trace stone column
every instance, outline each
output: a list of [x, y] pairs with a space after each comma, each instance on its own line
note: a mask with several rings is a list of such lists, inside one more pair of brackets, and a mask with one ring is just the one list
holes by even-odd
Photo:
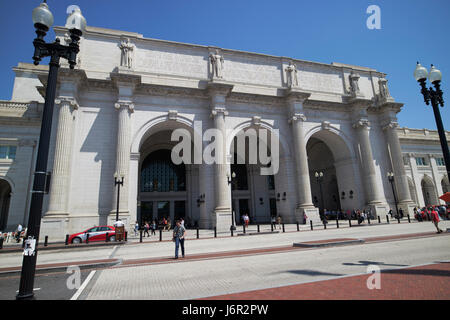
[[218, 232], [229, 232], [232, 221], [232, 208], [231, 204], [230, 187], [228, 183], [227, 173], [229, 172], [229, 164], [227, 160], [227, 156], [226, 143], [227, 139], [226, 132], [225, 118], [228, 114], [226, 107], [226, 97], [231, 91], [233, 86], [223, 81], [217, 81], [215, 80], [208, 83], [208, 91], [211, 97], [211, 117], [213, 118], [214, 128], [223, 135], [221, 140], [219, 136], [215, 141], [216, 147], [215, 153], [217, 162], [214, 166], [215, 170], [215, 210], [215, 224]]
[[306, 119], [303, 108], [303, 102], [309, 97], [310, 93], [303, 93], [294, 89], [289, 89], [287, 92], [287, 99], [289, 111], [288, 121], [291, 126], [293, 141], [294, 142], [293, 146], [295, 162], [295, 173], [297, 188], [297, 204], [295, 212], [295, 221], [304, 221], [304, 215], [306, 214], [308, 221], [313, 219], [313, 222], [320, 222], [319, 210], [313, 206], [312, 200], [310, 180], [304, 129], [304, 123]]
[[375, 168], [373, 161], [373, 155], [369, 136], [370, 124], [367, 119], [360, 119], [352, 125], [356, 132], [357, 141], [359, 146], [359, 152], [361, 164], [363, 185], [365, 193], [366, 203], [371, 206], [375, 206], [376, 211], [376, 206], [385, 202], [378, 183]]
[[[120, 186], [119, 215], [128, 215], [129, 211], [128, 204], [128, 194], [130, 178], [129, 173], [130, 151], [130, 120], [131, 114], [134, 110], [134, 105], [129, 101], [119, 101], [115, 104], [115, 108], [118, 112], [117, 142], [115, 172], [124, 177], [123, 185]], [[114, 186], [114, 197], [112, 214], [116, 212], [117, 202], [117, 186]], [[112, 184], [114, 182], [113, 177], [111, 177]]]
[[71, 169], [72, 145], [74, 117], [73, 111], [79, 108], [76, 102], [73, 98], [62, 98], [55, 101], [59, 108], [58, 123], [56, 135], [56, 140], [53, 165], [51, 180], [49, 204], [47, 215], [68, 215], [68, 199]]
[[[397, 131], [398, 123], [394, 121], [390, 121], [382, 128], [386, 136], [389, 148], [392, 164], [392, 166], [399, 205], [403, 210], [408, 212], [409, 214], [413, 214], [413, 210], [414, 206], [411, 197], [406, 173], [404, 167], [403, 154], [402, 156], [401, 148]], [[411, 210], [408, 208], [411, 207]]]
[[204, 202], [200, 202], [200, 215], [199, 224], [200, 228], [211, 228], [212, 226], [211, 213], [213, 208], [215, 207], [210, 204], [215, 201], [214, 184], [215, 177], [214, 172], [214, 168], [212, 165], [202, 164], [199, 167], [199, 195], [196, 195], [197, 197], [193, 197], [194, 204], [196, 205], [196, 201], [198, 196], [204, 195]]

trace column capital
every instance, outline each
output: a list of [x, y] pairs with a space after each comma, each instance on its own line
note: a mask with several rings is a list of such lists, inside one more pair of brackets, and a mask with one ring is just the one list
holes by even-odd
[[288, 123], [291, 124], [297, 121], [300, 121], [305, 122], [307, 119], [305, 115], [300, 113], [296, 113], [294, 114], [288, 119]]
[[228, 112], [225, 108], [217, 107], [219, 108], [215, 108], [211, 110], [211, 118], [215, 118], [218, 114], [219, 115], [223, 114], [224, 118], [226, 116], [228, 116]]
[[352, 126], [354, 129], [361, 128], [365, 128], [369, 129], [371, 124], [368, 120], [369, 119], [360, 119], [358, 120], [352, 124]]
[[55, 104], [61, 107], [62, 105], [67, 104], [72, 108], [75, 110], [76, 110], [80, 107], [79, 106], [76, 99], [73, 97], [69, 97], [61, 96], [56, 99], [55, 100]]
[[302, 103], [306, 101], [311, 95], [311, 93], [303, 91], [297, 88], [293, 87], [291, 88], [285, 89], [284, 93], [284, 97], [289, 101], [297, 102]]
[[382, 125], [382, 129], [383, 131], [389, 129], [395, 129], [399, 126], [398, 122], [393, 120], [390, 120], [386, 122]]
[[128, 108], [128, 109], [132, 114], [134, 111], [134, 104], [130, 101], [119, 101], [115, 103], [114, 106], [116, 110], [120, 110], [122, 108]]

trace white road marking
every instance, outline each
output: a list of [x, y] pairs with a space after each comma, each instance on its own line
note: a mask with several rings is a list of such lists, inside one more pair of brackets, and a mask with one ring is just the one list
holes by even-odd
[[81, 294], [89, 282], [92, 278], [96, 271], [97, 270], [93, 270], [88, 276], [85, 280], [81, 286], [70, 300], [77, 300], [78, 298]]

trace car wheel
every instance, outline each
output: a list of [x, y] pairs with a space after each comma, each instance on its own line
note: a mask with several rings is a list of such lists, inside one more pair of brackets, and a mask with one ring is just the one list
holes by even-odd
[[113, 241], [117, 240], [116, 239], [114, 235], [109, 237], [109, 241], [113, 242]]
[[73, 239], [72, 242], [74, 244], [78, 244], [82, 242], [81, 238], [77, 237]]

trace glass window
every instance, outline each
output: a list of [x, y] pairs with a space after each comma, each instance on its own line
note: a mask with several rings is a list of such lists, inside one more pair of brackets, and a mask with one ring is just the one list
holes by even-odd
[[158, 192], [181, 191], [186, 191], [186, 173], [184, 164], [176, 165], [171, 161], [171, 150], [159, 150], [150, 154], [143, 162], [141, 173], [141, 192]]
[[10, 159], [14, 160], [16, 155], [16, 146], [0, 146], [0, 159]]
[[97, 232], [99, 229], [99, 227], [95, 227], [90, 229], [86, 232]]
[[436, 158], [436, 164], [439, 166], [445, 166], [444, 158]]
[[416, 164], [419, 166], [424, 166], [426, 165], [425, 158], [423, 157], [416, 157]]

